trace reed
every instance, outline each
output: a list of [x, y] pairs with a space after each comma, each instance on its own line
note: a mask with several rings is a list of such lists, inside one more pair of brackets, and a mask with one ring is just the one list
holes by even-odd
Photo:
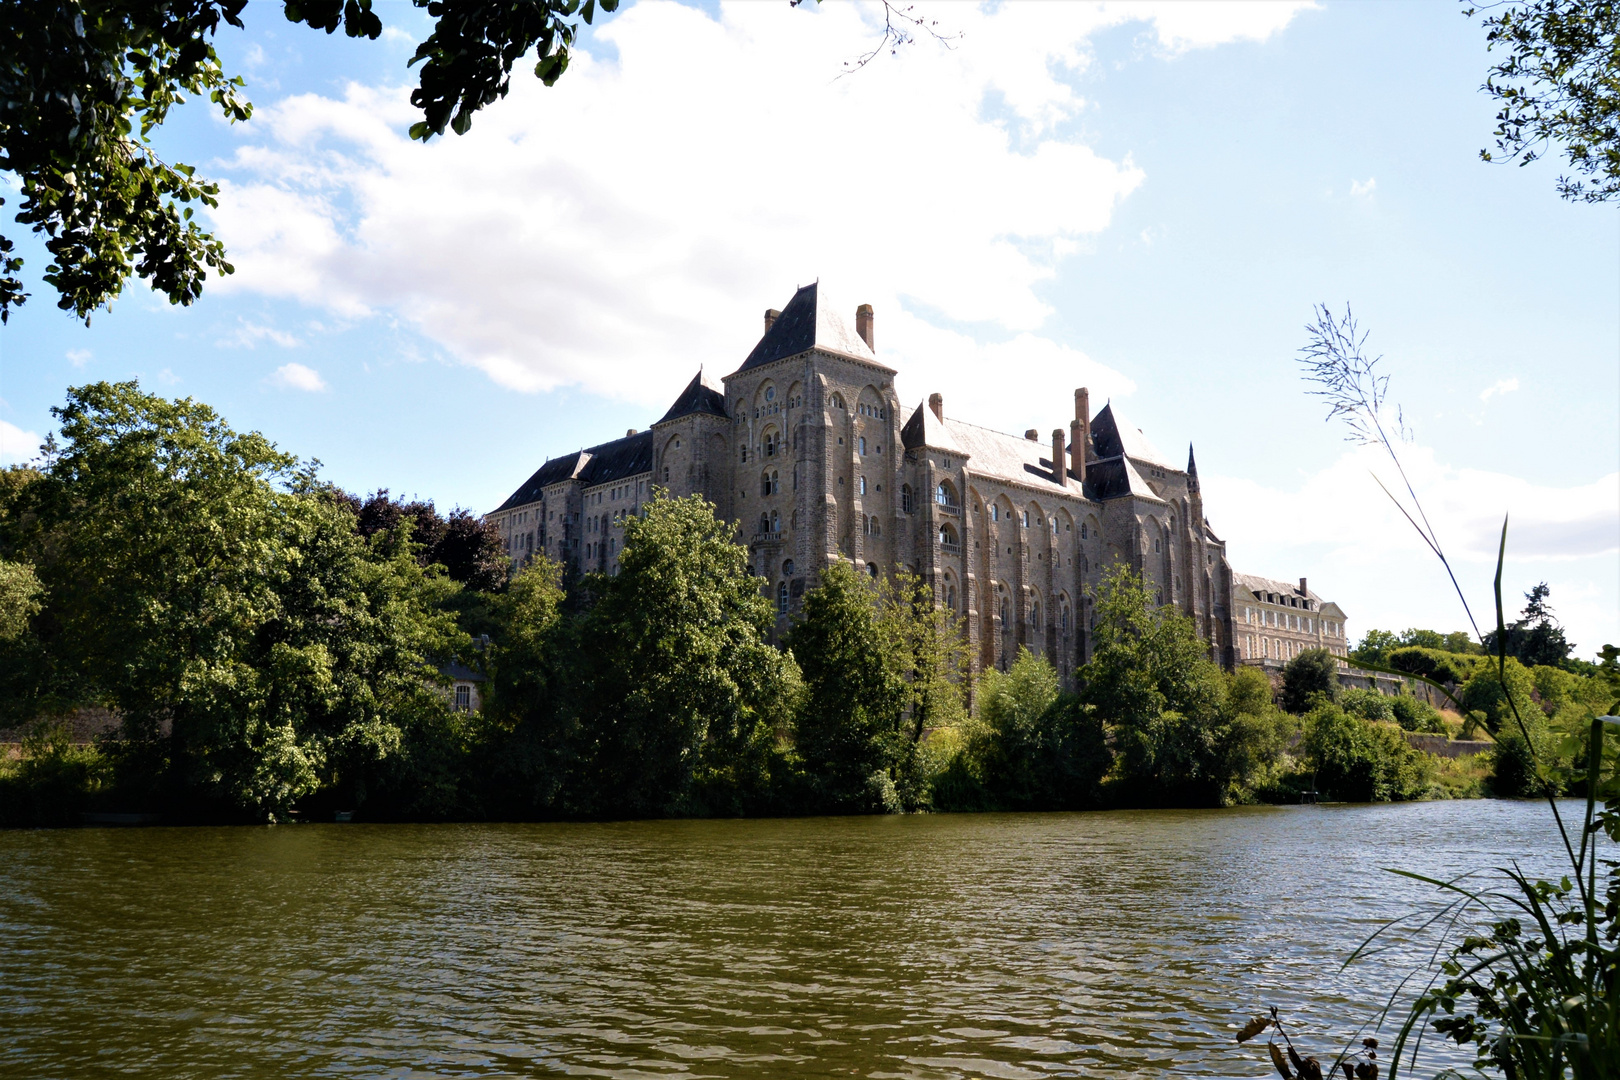
[[[1429, 944], [1429, 964], [1408, 974], [1370, 1022], [1374, 1030], [1397, 1027], [1389, 1064], [1389, 1079], [1418, 1070], [1425, 1039], [1438, 1038], [1474, 1053], [1470, 1074], [1447, 1068], [1438, 1077], [1503, 1076], [1511, 1080], [1611, 1080], [1620, 1074], [1620, 861], [1599, 856], [1599, 842], [1620, 843], [1620, 789], [1612, 766], [1606, 766], [1605, 743], [1620, 732], [1620, 716], [1593, 718], [1585, 742], [1585, 809], [1579, 824], [1566, 822], [1558, 802], [1553, 766], [1539, 758], [1529, 727], [1509, 694], [1510, 717], [1527, 745], [1569, 865], [1557, 882], [1530, 877], [1515, 863], [1445, 881], [1397, 868], [1385, 871], [1434, 886], [1435, 904], [1391, 920], [1360, 944], [1343, 965], [1373, 960], [1395, 945]], [[1485, 642], [1438, 537], [1402, 465], [1397, 443], [1408, 439], [1398, 411], [1387, 421], [1387, 378], [1365, 351], [1366, 340], [1348, 307], [1341, 321], [1323, 305], [1316, 312], [1301, 359], [1306, 378], [1348, 428], [1350, 441], [1383, 447], [1397, 472], [1405, 497], [1378, 483], [1442, 564], [1478, 639]], [[1376, 1042], [1369, 1037], [1358, 1049], [1345, 1048], [1327, 1070], [1355, 1080], [1377, 1080]], [[1501, 590], [1509, 523], [1504, 516], [1494, 578], [1496, 670], [1505, 679], [1507, 635]], [[1273, 1042], [1270, 1055], [1283, 1078], [1320, 1076], [1313, 1059], [1297, 1056], [1290, 1041], [1285, 1056]], [[1240, 1030], [1240, 1043], [1266, 1029], [1282, 1031], [1275, 1010]]]

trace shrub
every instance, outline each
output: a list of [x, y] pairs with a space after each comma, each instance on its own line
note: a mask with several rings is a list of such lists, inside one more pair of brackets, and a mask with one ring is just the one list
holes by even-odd
[[21, 759], [13, 764], [0, 763], [0, 826], [58, 826], [78, 824], [82, 812], [90, 808], [96, 796], [109, 785], [111, 770], [108, 760], [94, 746], [72, 744], [66, 728], [54, 727], [35, 732], [24, 740]]
[[1306, 649], [1288, 662], [1283, 670], [1282, 707], [1291, 713], [1300, 714], [1309, 710], [1320, 700], [1337, 701], [1340, 690], [1337, 675], [1337, 662], [1327, 649]]
[[1356, 802], [1401, 801], [1422, 797], [1427, 791], [1433, 769], [1433, 758], [1414, 749], [1397, 727], [1361, 719], [1330, 703], [1321, 703], [1305, 719], [1304, 753], [1316, 771], [1318, 789], [1340, 800]]
[[1390, 699], [1375, 689], [1365, 688], [1351, 688], [1343, 691], [1340, 698], [1340, 705], [1347, 713], [1365, 720], [1386, 722], [1393, 721], [1395, 717]]
[[1532, 694], [1534, 683], [1528, 670], [1512, 658], [1508, 658], [1500, 676], [1495, 663], [1482, 663], [1462, 687], [1457, 696], [1464, 709], [1471, 713], [1477, 711], [1483, 713], [1486, 725], [1493, 735], [1502, 729], [1504, 721], [1511, 724], [1512, 720], [1508, 704], [1509, 693], [1521, 717], [1528, 721], [1534, 716], [1542, 716], [1541, 710], [1535, 706]]
[[1402, 694], [1388, 699], [1395, 720], [1403, 730], [1421, 733], [1443, 734], [1446, 730], [1439, 711], [1426, 702], [1407, 694]]
[[1410, 646], [1395, 649], [1389, 653], [1389, 666], [1397, 670], [1419, 675], [1441, 683], [1463, 684], [1473, 673], [1478, 661], [1471, 657], [1438, 649]]

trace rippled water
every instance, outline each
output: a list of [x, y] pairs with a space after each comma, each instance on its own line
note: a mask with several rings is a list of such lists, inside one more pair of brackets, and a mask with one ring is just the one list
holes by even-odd
[[1262, 1002], [1279, 1004], [1329, 1052], [1327, 1034], [1347, 1036], [1399, 975], [1386, 965], [1338, 972], [1339, 960], [1381, 920], [1418, 902], [1422, 887], [1376, 870], [1387, 865], [1446, 875], [1516, 857], [1554, 870], [1555, 836], [1544, 804], [1470, 802], [1381, 807], [1258, 808], [1220, 811], [552, 825], [366, 826], [17, 832], [0, 834], [0, 1075], [26, 1077], [863, 1076], [867, 1077], [1266, 1076], [1263, 1058], [1232, 1043], [1232, 1027]]

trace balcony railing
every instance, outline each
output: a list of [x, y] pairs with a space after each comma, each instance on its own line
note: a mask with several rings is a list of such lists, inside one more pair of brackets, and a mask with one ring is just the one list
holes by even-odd
[[757, 532], [752, 536], [751, 544], [779, 543], [782, 541], [783, 534], [780, 530], [773, 532]]
[[936, 501], [934, 505], [937, 513], [953, 516], [960, 516], [960, 507], [952, 504], [942, 503]]

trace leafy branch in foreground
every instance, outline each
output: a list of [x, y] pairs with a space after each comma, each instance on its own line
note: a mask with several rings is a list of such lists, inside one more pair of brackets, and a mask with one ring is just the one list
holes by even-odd
[[[1500, 104], [1495, 134], [1496, 152], [1480, 151], [1483, 161], [1514, 161], [1526, 166], [1545, 154], [1550, 144], [1562, 145], [1574, 175], [1559, 176], [1557, 188], [1561, 196], [1572, 201], [1605, 202], [1620, 196], [1620, 38], [1620, 6], [1611, 0], [1535, 0], [1501, 7], [1483, 20], [1489, 50], [1506, 49], [1506, 55], [1491, 68], [1482, 89]], [[1471, 7], [1464, 12], [1471, 17], [1479, 9]]]

